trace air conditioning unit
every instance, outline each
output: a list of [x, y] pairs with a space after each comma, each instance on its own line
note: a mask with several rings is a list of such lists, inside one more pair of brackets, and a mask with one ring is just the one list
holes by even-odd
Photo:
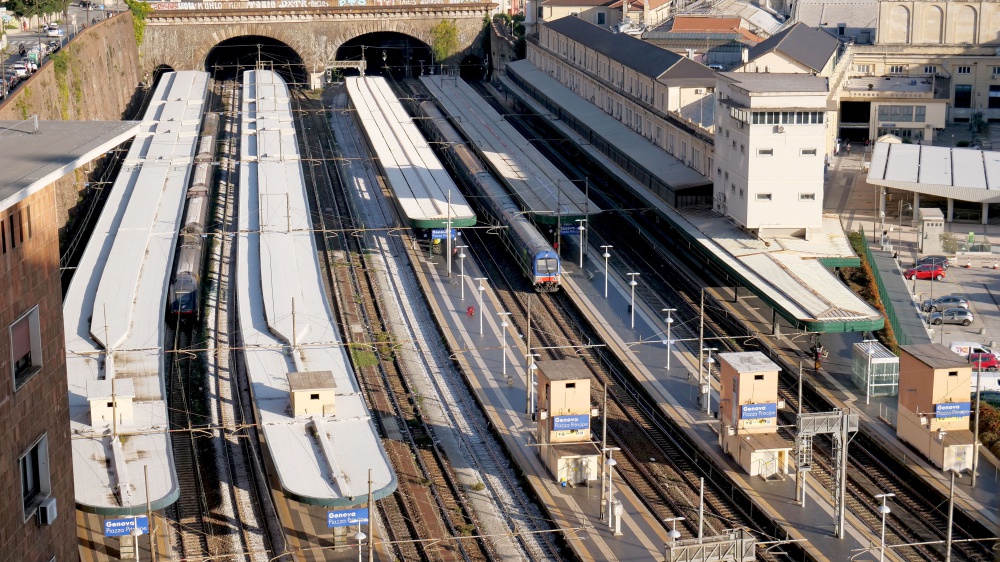
[[694, 90], [695, 95], [696, 94], [704, 94], [705, 90], [701, 88], [698, 88]]
[[785, 128], [782, 126], [778, 126], [776, 129], [777, 133], [785, 133]]
[[38, 525], [51, 525], [56, 520], [57, 514], [56, 498], [51, 496], [43, 500], [37, 509]]

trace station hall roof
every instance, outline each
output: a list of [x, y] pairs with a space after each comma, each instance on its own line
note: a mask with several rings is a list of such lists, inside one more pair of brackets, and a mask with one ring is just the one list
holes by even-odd
[[614, 33], [575, 16], [568, 16], [553, 21], [540, 24], [640, 73], [666, 83], [674, 80], [693, 81], [704, 80], [714, 86], [715, 75], [712, 70], [701, 64], [678, 54], [623, 33]]
[[778, 52], [800, 63], [817, 72], [822, 70], [839, 47], [840, 43], [836, 38], [825, 32], [814, 29], [802, 23], [797, 23], [774, 35], [750, 49], [748, 56], [749, 63], [771, 52]]
[[7, 208], [50, 184], [114, 147], [135, 136], [139, 129], [139, 123], [132, 121], [39, 121], [37, 131], [32, 121], [0, 121], [0, 209]]
[[981, 203], [1000, 202], [1000, 152], [966, 148], [939, 147], [887, 142], [876, 142], [867, 180], [870, 184], [941, 197]]

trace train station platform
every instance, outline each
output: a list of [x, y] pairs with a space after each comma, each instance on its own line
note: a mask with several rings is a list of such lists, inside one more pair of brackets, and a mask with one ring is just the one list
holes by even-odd
[[[679, 342], [673, 351], [671, 367], [666, 369], [666, 325], [660, 312], [636, 300], [635, 329], [630, 328], [628, 278], [611, 266], [609, 298], [604, 297], [604, 268], [602, 255], [589, 249], [583, 272], [574, 264], [568, 264], [563, 286], [581, 311], [602, 335], [604, 342], [627, 364], [640, 385], [658, 401], [664, 414], [676, 422], [687, 435], [695, 440], [732, 483], [749, 494], [757, 507], [775, 522], [815, 560], [836, 562], [851, 559], [880, 539], [849, 511], [843, 540], [834, 535], [834, 515], [830, 491], [809, 477], [806, 504], [802, 505], [796, 500], [794, 466], [789, 475], [769, 480], [748, 476], [732, 458], [724, 454], [718, 443], [718, 419], [704, 412], [704, 405], [699, 403], [697, 355], [689, 350], [697, 348], [697, 326], [676, 317], [671, 337]], [[719, 383], [713, 380], [711, 404], [714, 411], [719, 403]], [[886, 560], [904, 560], [887, 550]], [[681, 538], [690, 538], [688, 531]]]
[[435, 97], [453, 123], [471, 141], [469, 145], [491, 169], [536, 223], [554, 225], [560, 222], [572, 226], [577, 219], [589, 219], [603, 210], [588, 198], [586, 186], [579, 186], [572, 182], [553, 164], [546, 158], [465, 81], [457, 76], [434, 75], [422, 77], [421, 81]]
[[[522, 327], [510, 325], [505, 341], [501, 334], [501, 308], [491, 287], [487, 286], [482, 305], [478, 300], [478, 290], [472, 279], [484, 276], [472, 260], [467, 260], [464, 280], [458, 278], [457, 267], [453, 279], [448, 279], [443, 260], [423, 257], [413, 264], [437, 322], [443, 329], [450, 348], [456, 350], [455, 357], [466, 374], [479, 402], [502, 439], [507, 452], [521, 467], [533, 492], [578, 559], [585, 561], [663, 559], [663, 544], [669, 540], [665, 526], [655, 518], [631, 490], [620, 486], [621, 478], [616, 472], [614, 498], [622, 502], [625, 510], [621, 525], [622, 535], [616, 536], [608, 523], [600, 519], [600, 482], [591, 482], [592, 486], [563, 487], [547, 469], [537, 450], [535, 422], [524, 412], [526, 399], [525, 356]], [[471, 304], [477, 307], [476, 316], [468, 316], [465, 309]], [[510, 383], [502, 376], [505, 355]], [[461, 297], [461, 282], [466, 284], [464, 302]], [[483, 335], [478, 334], [480, 320], [485, 324]]]
[[[536, 112], [554, 119], [551, 124], [576, 143], [580, 149], [628, 186], [662, 216], [679, 241], [678, 250], [697, 252], [734, 284], [746, 287], [774, 310], [772, 328], [778, 327], [777, 316], [785, 318], [795, 329], [812, 332], [840, 332], [874, 330], [884, 326], [883, 316], [836, 278], [829, 268], [859, 263], [836, 216], [824, 216], [822, 232], [811, 240], [798, 238], [752, 237], [719, 215], [704, 208], [678, 208], [667, 204], [672, 198], [651, 189], [635, 177], [646, 178], [648, 173], [628, 174], [597, 147], [614, 139], [627, 138], [626, 146], [637, 146], [626, 151], [622, 164], [631, 170], [656, 170], [658, 175], [682, 185], [697, 185], [697, 177], [707, 184], [711, 182], [577, 95], [525, 60], [507, 64], [507, 74], [500, 79], [503, 84]], [[661, 163], [676, 162], [680, 168]]]
[[436, 229], [472, 226], [476, 224], [476, 216], [453, 180], [417, 128], [384, 78], [378, 77], [347, 78], [347, 88], [358, 124], [365, 134], [408, 225], [413, 228]]

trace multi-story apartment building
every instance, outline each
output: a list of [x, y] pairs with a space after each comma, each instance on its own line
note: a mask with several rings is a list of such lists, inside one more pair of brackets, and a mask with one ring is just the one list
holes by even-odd
[[527, 59], [537, 68], [547, 73], [584, 99], [588, 100], [705, 176], [709, 177], [713, 158], [712, 147], [714, 72], [697, 62], [624, 34], [615, 34], [576, 17], [567, 17], [539, 25], [537, 40], [528, 40]]
[[0, 434], [4, 435], [0, 463], [0, 560], [24, 562], [77, 561], [76, 530], [68, 400], [66, 376], [56, 190], [52, 182], [132, 136], [137, 127], [129, 122], [100, 123], [40, 123], [36, 131], [29, 122], [5, 123], [0, 140], [4, 162], [0, 169], [0, 287], [0, 372], [7, 378], [0, 386]]

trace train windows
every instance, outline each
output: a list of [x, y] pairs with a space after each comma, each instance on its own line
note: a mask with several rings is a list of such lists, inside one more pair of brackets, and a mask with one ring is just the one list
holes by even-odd
[[548, 273], [558, 273], [558, 259], [554, 258], [542, 258], [537, 260], [536, 265], [538, 272], [543, 274]]
[[38, 307], [35, 306], [9, 326], [9, 336], [11, 344], [11, 362], [15, 391], [36, 373], [40, 370], [42, 363], [42, 354]]

